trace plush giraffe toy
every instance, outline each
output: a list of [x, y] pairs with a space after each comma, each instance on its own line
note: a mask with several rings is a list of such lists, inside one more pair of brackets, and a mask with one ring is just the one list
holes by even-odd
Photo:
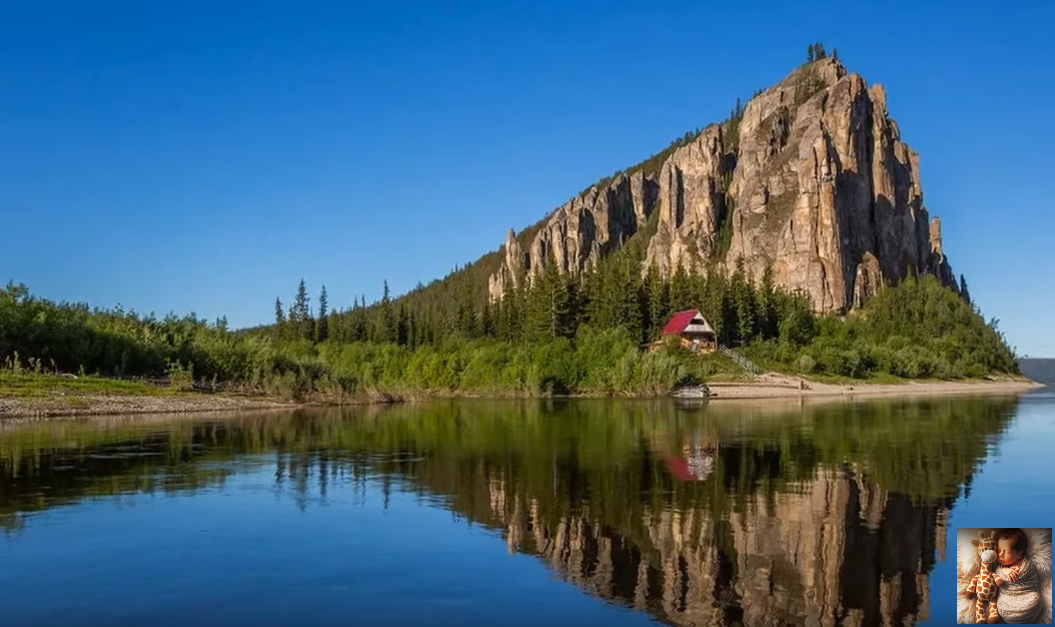
[[[977, 624], [986, 623], [992, 624], [998, 622], [997, 601], [998, 587], [1005, 582], [993, 572], [996, 566], [996, 540], [993, 532], [987, 532], [979, 531], [979, 539], [972, 539], [971, 544], [978, 548], [981, 566], [979, 574], [973, 578], [967, 590], [968, 597], [978, 594], [975, 608]], [[985, 612], [988, 603], [988, 616]]]

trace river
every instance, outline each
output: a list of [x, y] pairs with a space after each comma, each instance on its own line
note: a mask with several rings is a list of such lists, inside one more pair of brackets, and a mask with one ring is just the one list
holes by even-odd
[[1055, 394], [1043, 390], [1023, 397], [759, 404], [618, 400], [498, 402], [467, 400], [403, 406], [198, 417], [121, 417], [0, 425], [0, 597], [4, 625], [258, 625], [503, 625], [954, 625], [955, 528], [992, 525], [1051, 526], [1055, 493], [1050, 450], [1055, 439]]

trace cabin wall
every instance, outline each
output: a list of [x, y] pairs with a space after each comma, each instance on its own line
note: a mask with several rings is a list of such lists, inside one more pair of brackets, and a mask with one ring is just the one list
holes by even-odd
[[716, 340], [713, 335], [693, 334], [680, 334], [681, 343], [686, 349], [691, 349], [694, 340], [698, 342], [697, 347], [697, 352], [714, 352], [717, 348]]

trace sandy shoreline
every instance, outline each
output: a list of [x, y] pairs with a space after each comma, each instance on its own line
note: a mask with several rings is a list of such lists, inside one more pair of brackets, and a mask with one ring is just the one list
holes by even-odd
[[[334, 405], [330, 403], [297, 402], [219, 394], [181, 395], [82, 395], [64, 398], [32, 398], [0, 397], [0, 420], [11, 419], [146, 414], [193, 414], [213, 412], [236, 412], [290, 409], [306, 407]], [[749, 382], [713, 382], [708, 384], [711, 394], [707, 402], [741, 400], [794, 400], [814, 398], [831, 400], [841, 397], [848, 400], [873, 397], [919, 397], [949, 395], [1016, 395], [1040, 389], [1043, 385], [1024, 378], [964, 382], [954, 381], [909, 382], [902, 384], [882, 384], [868, 383], [836, 384], [812, 382], [786, 375], [767, 373]]]
[[1041, 384], [1023, 377], [978, 381], [914, 381], [898, 384], [856, 383], [836, 384], [813, 382], [791, 376], [772, 373], [765, 373], [752, 382], [709, 383], [708, 386], [712, 395], [708, 400], [832, 397], [862, 398], [888, 396], [912, 397], [948, 395], [997, 395], [1020, 394], [1043, 388]]
[[79, 395], [60, 399], [0, 397], [0, 420], [11, 418], [33, 418], [141, 414], [163, 414], [250, 411], [281, 409], [294, 409], [303, 405], [272, 399], [262, 399], [214, 394], [163, 396], [137, 395], [100, 395]]

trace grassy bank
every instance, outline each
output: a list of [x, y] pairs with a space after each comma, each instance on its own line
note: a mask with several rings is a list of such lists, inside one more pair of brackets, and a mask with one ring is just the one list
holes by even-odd
[[139, 381], [87, 376], [82, 377], [41, 373], [18, 373], [0, 370], [0, 397], [33, 399], [60, 396], [127, 395], [171, 396], [178, 395], [180, 391], [168, 386], [161, 386]]
[[253, 410], [294, 407], [295, 404], [279, 398], [240, 394], [235, 392], [215, 393], [182, 389], [183, 382], [156, 383], [91, 376], [75, 376], [13, 371], [0, 371], [0, 419], [9, 418], [146, 413], [192, 413], [212, 411]]

